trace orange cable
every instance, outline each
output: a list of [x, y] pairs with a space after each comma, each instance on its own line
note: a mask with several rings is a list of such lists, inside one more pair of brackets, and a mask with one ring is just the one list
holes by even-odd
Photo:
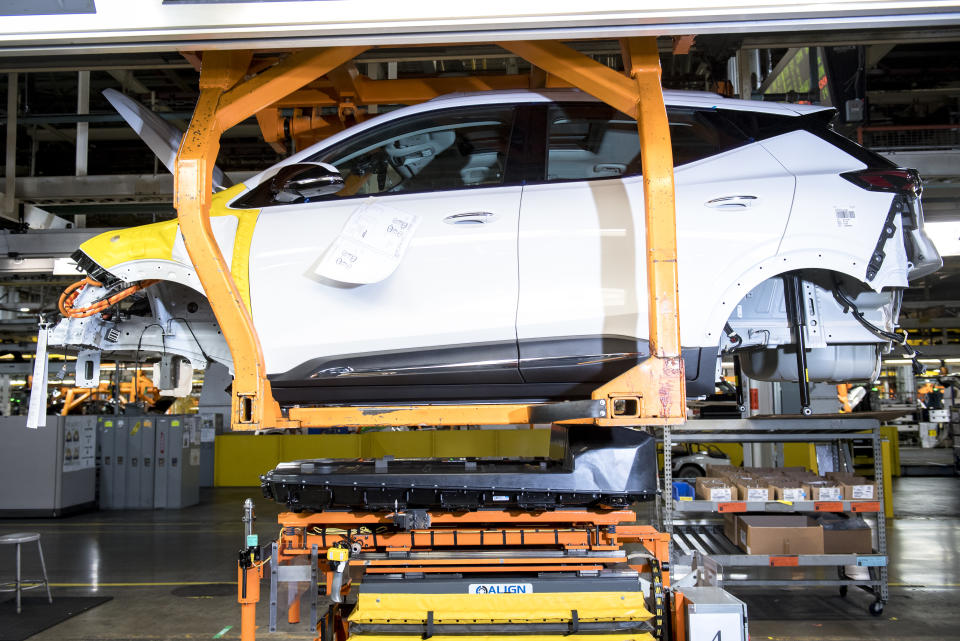
[[113, 295], [101, 299], [85, 307], [74, 308], [73, 303], [87, 285], [91, 285], [95, 287], [102, 287], [101, 283], [87, 277], [68, 286], [61, 295], [58, 304], [59, 310], [63, 316], [71, 318], [85, 318], [101, 312], [128, 297], [160, 281], [157, 280], [145, 280], [130, 286]]

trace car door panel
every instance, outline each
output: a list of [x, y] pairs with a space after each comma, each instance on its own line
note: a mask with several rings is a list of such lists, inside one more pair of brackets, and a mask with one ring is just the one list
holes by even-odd
[[397, 271], [380, 283], [347, 288], [312, 276], [312, 267], [361, 201], [353, 199], [265, 208], [260, 216], [251, 249], [251, 294], [253, 311], [270, 374], [288, 372], [310, 359], [342, 355], [399, 352], [446, 345], [455, 350], [481, 344], [504, 344], [507, 354], [516, 355], [514, 323], [517, 300], [517, 221], [519, 213], [521, 186], [481, 189], [484, 209], [497, 216], [493, 223], [454, 225], [443, 222], [448, 216], [472, 212], [480, 195], [477, 190], [379, 196], [391, 207], [420, 216], [420, 224]]

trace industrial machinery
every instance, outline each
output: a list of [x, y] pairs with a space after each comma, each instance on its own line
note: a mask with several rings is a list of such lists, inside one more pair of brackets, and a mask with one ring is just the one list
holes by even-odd
[[[308, 629], [316, 629], [319, 640], [380, 638], [385, 635], [398, 638], [474, 638], [492, 635], [589, 636], [593, 638], [650, 640], [664, 637], [666, 621], [664, 590], [668, 583], [667, 556], [668, 537], [649, 526], [630, 524], [637, 517], [630, 511], [559, 509], [537, 513], [499, 510], [434, 511], [282, 513], [279, 517], [282, 535], [263, 552], [254, 539], [241, 556], [239, 586], [244, 630], [251, 629], [259, 590], [259, 579], [268, 563], [270, 580], [270, 631], [276, 630], [278, 615], [285, 610], [288, 623], [300, 623], [303, 594], [309, 604]], [[627, 553], [626, 544], [639, 544], [637, 551]]]
[[[604, 430], [683, 423], [686, 376], [680, 350], [672, 147], [660, 81], [659, 51], [654, 37], [622, 38], [623, 74], [556, 41], [503, 41], [495, 44], [535, 65], [530, 87], [541, 88], [550, 74], [637, 119], [642, 163], [650, 358], [594, 389], [589, 399], [567, 403], [524, 402], [507, 404], [281, 407], [266, 376], [263, 353], [246, 297], [247, 266], [227, 262], [211, 227], [213, 168], [222, 132], [256, 114], [259, 120], [276, 103], [329, 72], [335, 76], [369, 46], [340, 46], [299, 50], [263, 63], [250, 51], [208, 50], [201, 55], [199, 100], [175, 161], [175, 203], [184, 246], [231, 353], [234, 366], [231, 424], [235, 430], [353, 427], [496, 425], [575, 423], [561, 464], [518, 462], [492, 473], [478, 461], [463, 463], [458, 491], [435, 480], [424, 496], [414, 482], [425, 473], [388, 461], [346, 464], [309, 462], [280, 467], [264, 479], [271, 495], [300, 510], [279, 515], [280, 537], [264, 549], [252, 532], [253, 504], [245, 504], [245, 539], [237, 567], [242, 641], [253, 641], [260, 582], [268, 566], [271, 574], [271, 628], [276, 621], [281, 583], [288, 593], [287, 621], [300, 621], [300, 592], [310, 594], [310, 628], [322, 640], [448, 637], [479, 638], [495, 634], [589, 637], [599, 640], [668, 638], [665, 590], [669, 584], [669, 536], [648, 525], [637, 525], [635, 512], [615, 508], [657, 494], [655, 454], [652, 437], [640, 432]], [[340, 114], [358, 114], [354, 93], [337, 107]], [[100, 313], [97, 301], [73, 314]], [[321, 594], [332, 604], [324, 613], [319, 607]], [[493, 507], [505, 495], [508, 509]]]
[[297, 51], [265, 72], [250, 71], [251, 53], [206, 51], [201, 69], [201, 98], [176, 160], [176, 204], [185, 245], [231, 352], [234, 364], [232, 429], [490, 425], [567, 424], [566, 452], [556, 461], [367, 461], [303, 461], [281, 465], [263, 478], [265, 492], [293, 510], [279, 515], [280, 536], [264, 547], [252, 532], [253, 504], [245, 503], [245, 536], [237, 567], [242, 641], [254, 641], [261, 579], [269, 568], [271, 629], [276, 629], [281, 593], [285, 593], [287, 621], [299, 624], [303, 594], [310, 603], [308, 629], [320, 639], [484, 638], [505, 633], [539, 638], [589, 636], [597, 641], [668, 639], [669, 536], [648, 525], [637, 525], [635, 512], [616, 508], [657, 495], [656, 450], [650, 434], [626, 429], [683, 422], [685, 392], [677, 310], [676, 231], [671, 150], [655, 38], [625, 38], [622, 44], [626, 74], [621, 74], [556, 42], [503, 42], [500, 46], [637, 119], [644, 181], [650, 358], [594, 390], [589, 399], [570, 403], [459, 404], [281, 407], [266, 377], [259, 341], [246, 303], [228, 269], [210, 227], [212, 170], [221, 132], [360, 53], [360, 46]]

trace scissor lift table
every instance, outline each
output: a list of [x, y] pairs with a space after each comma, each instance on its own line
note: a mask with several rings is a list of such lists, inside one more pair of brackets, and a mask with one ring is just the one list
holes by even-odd
[[[252, 545], [241, 560], [240, 585], [244, 632], [253, 628], [260, 576], [270, 574], [270, 631], [276, 631], [283, 610], [289, 624], [301, 623], [301, 600], [306, 597], [310, 612], [307, 626], [320, 640], [434, 638], [455, 637], [462, 641], [490, 636], [515, 635], [556, 638], [588, 634], [597, 641], [662, 639], [665, 624], [664, 589], [670, 584], [667, 560], [669, 537], [648, 526], [636, 525], [633, 511], [561, 509], [536, 513], [481, 510], [458, 513], [410, 510], [391, 514], [363, 512], [281, 513], [281, 534], [259, 561], [259, 546]], [[321, 594], [330, 602], [322, 605]]]

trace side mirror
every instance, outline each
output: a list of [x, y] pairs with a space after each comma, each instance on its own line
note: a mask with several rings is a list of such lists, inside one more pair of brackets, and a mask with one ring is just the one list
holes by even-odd
[[336, 193], [342, 189], [344, 184], [342, 176], [338, 170], [331, 165], [324, 163], [305, 162], [284, 166], [270, 180], [271, 191], [277, 200], [289, 202], [301, 199], [308, 199]]

